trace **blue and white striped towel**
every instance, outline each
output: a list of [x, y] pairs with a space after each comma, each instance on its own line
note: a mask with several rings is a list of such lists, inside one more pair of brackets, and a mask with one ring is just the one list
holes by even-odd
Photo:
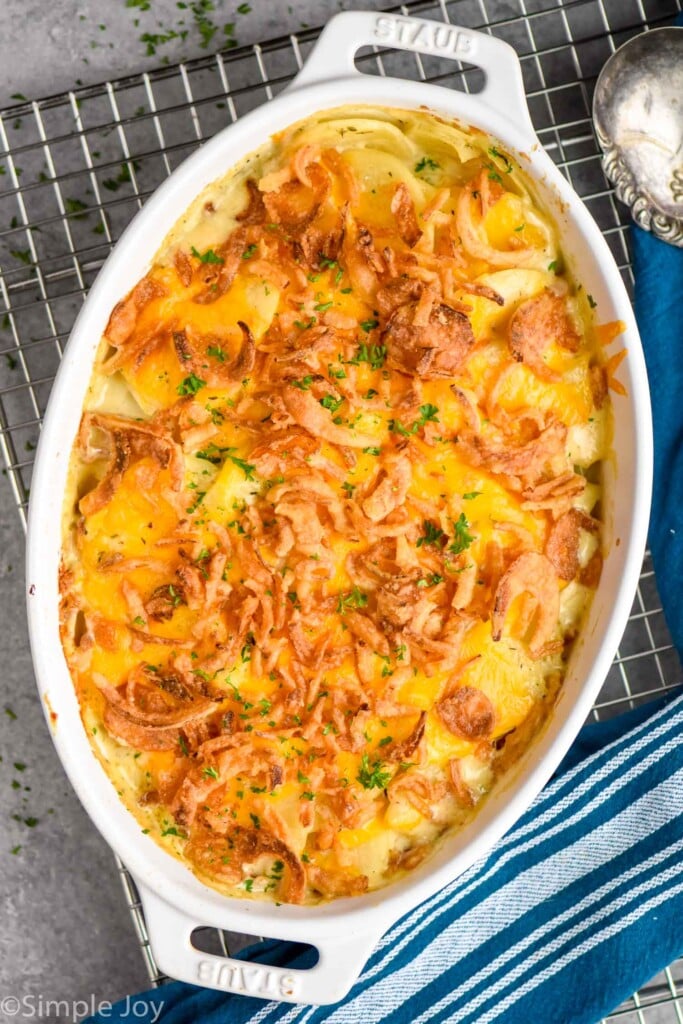
[[[147, 994], [150, 1021], [172, 1024], [363, 1024], [501, 1024], [592, 1024], [683, 950], [683, 695], [653, 711], [650, 704], [611, 722], [586, 727], [561, 770], [517, 825], [490, 854], [446, 888], [403, 918], [383, 937], [346, 1000], [336, 1007], [291, 1006], [206, 990], [176, 982]], [[239, 954], [246, 959], [296, 968], [308, 966], [307, 954], [284, 942], [267, 942]], [[92, 1022], [124, 1022], [129, 1011], [125, 1002]], [[612, 738], [617, 728], [631, 726], [623, 735]]]

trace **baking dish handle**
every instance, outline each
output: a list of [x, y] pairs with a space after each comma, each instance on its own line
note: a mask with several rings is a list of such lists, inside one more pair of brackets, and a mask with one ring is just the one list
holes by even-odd
[[535, 134], [529, 115], [519, 59], [514, 48], [502, 40], [488, 34], [436, 21], [395, 14], [351, 11], [337, 14], [329, 21], [289, 89], [296, 89], [313, 83], [360, 75], [355, 65], [355, 54], [361, 46], [372, 45], [382, 48], [406, 50], [434, 57], [451, 59], [479, 67], [485, 72], [486, 80], [481, 92], [468, 95], [468, 99], [483, 103], [513, 123], [533, 141]]
[[317, 964], [309, 969], [293, 969], [274, 966], [199, 951], [191, 943], [192, 931], [201, 925], [145, 887], [136, 882], [141, 900], [153, 955], [160, 970], [173, 978], [192, 984], [238, 994], [293, 1003], [328, 1004], [337, 1002], [344, 997], [356, 979], [384, 929], [358, 932], [349, 927], [343, 934], [313, 940], [320, 956]]

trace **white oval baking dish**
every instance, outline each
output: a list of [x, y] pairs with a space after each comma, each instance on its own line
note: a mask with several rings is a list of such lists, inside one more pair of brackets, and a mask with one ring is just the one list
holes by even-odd
[[[580, 728], [605, 677], [627, 621], [638, 578], [645, 542], [651, 487], [651, 420], [645, 366], [631, 307], [614, 260], [596, 224], [541, 147], [529, 120], [518, 59], [512, 47], [486, 34], [413, 18], [353, 11], [335, 16], [326, 27], [302, 71], [285, 93], [221, 132], [174, 172], [128, 228], [104, 266], [74, 326], [50, 399], [32, 481], [27, 554], [28, 616], [37, 681], [57, 749], [68, 776], [95, 825], [126, 864], [138, 884], [154, 954], [160, 968], [173, 977], [214, 988], [296, 1002], [323, 1004], [339, 1001], [350, 988], [377, 940], [393, 922], [462, 873], [472, 862], [484, 855], [524, 812], [556, 768]], [[58, 575], [61, 511], [69, 459], [95, 354], [112, 307], [146, 271], [164, 236], [198, 193], [276, 131], [304, 117], [344, 102], [410, 108], [425, 107], [475, 125], [494, 136], [525, 161], [542, 197], [557, 218], [565, 250], [580, 281], [595, 298], [600, 321], [624, 320], [628, 356], [620, 372], [629, 396], [615, 399], [614, 456], [606, 470], [607, 552], [602, 579], [549, 726], [464, 830], [444, 841], [430, 861], [386, 889], [316, 907], [280, 905], [227, 898], [203, 885], [188, 869], [145, 836], [122, 802], [90, 747], [58, 635]], [[367, 43], [467, 61], [486, 72], [484, 91], [471, 95], [423, 83], [362, 75], [355, 69], [354, 54]], [[190, 943], [191, 931], [200, 925], [313, 943], [321, 954], [317, 966], [305, 972], [260, 966], [198, 952]]]

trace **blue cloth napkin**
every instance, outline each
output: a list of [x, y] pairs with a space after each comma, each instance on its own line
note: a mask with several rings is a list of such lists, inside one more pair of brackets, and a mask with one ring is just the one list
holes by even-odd
[[[335, 1007], [294, 1006], [226, 994], [174, 982], [136, 998], [136, 1020], [167, 1024], [314, 1024], [325, 1021], [341, 1024], [490, 1024], [593, 1024], [683, 951], [683, 696], [650, 704], [609, 722], [586, 726], [557, 774], [524, 817], [482, 862], [393, 926], [379, 944], [347, 998]], [[635, 306], [646, 355], [653, 401], [655, 440], [654, 495], [650, 543], [665, 615], [680, 654], [683, 650], [683, 324], [679, 306], [683, 293], [683, 253], [634, 227]], [[296, 968], [307, 966], [306, 955], [290, 944], [271, 941], [242, 952], [242, 958]], [[105, 1014], [89, 1018], [90, 1024], [130, 1021], [130, 1002], [124, 1001]]]
[[654, 464], [653, 505], [649, 541], [659, 591], [666, 620], [679, 653], [683, 653], [683, 587], [681, 583], [683, 567], [683, 315], [681, 311], [683, 296], [683, 249], [676, 249], [641, 229], [635, 228], [631, 231], [635, 282], [635, 310], [644, 346], [652, 401], [654, 436]]

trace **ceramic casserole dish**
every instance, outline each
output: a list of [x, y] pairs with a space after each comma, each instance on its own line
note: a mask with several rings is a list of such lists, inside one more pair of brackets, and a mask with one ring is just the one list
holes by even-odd
[[[32, 482], [27, 558], [28, 616], [38, 686], [57, 750], [71, 781], [93, 822], [133, 875], [139, 890], [154, 955], [161, 970], [176, 978], [217, 989], [294, 1002], [322, 1004], [337, 1002], [350, 988], [378, 939], [397, 919], [445, 886], [490, 849], [529, 805], [557, 767], [585, 719], [605, 677], [626, 624], [637, 583], [646, 536], [652, 465], [650, 411], [644, 362], [632, 310], [618, 270], [599, 229], [536, 139], [526, 106], [520, 64], [513, 49], [500, 40], [467, 29], [402, 16], [355, 12], [340, 14], [330, 21], [298, 77], [283, 94], [219, 133], [172, 174], [128, 228], [104, 266], [76, 322], [49, 403]], [[386, 888], [316, 906], [281, 905], [229, 898], [205, 886], [188, 868], [156, 845], [126, 809], [88, 743], [57, 627], [61, 512], [71, 451], [95, 355], [112, 307], [141, 278], [180, 212], [210, 183], [279, 130], [314, 113], [338, 106], [341, 102], [428, 109], [482, 129], [523, 160], [543, 202], [556, 221], [564, 251], [575, 274], [598, 303], [601, 320], [622, 320], [628, 356], [620, 374], [628, 394], [614, 403], [613, 456], [606, 460], [604, 474], [605, 570], [571, 658], [562, 690], [547, 727], [504, 778], [469, 825], [445, 839], [430, 859]], [[353, 62], [357, 49], [367, 45], [396, 48], [464, 62], [483, 68], [487, 81], [479, 94], [467, 94], [424, 83], [359, 74]], [[320, 951], [317, 965], [307, 972], [257, 965], [200, 952], [191, 944], [191, 932], [200, 925], [313, 944]]]

